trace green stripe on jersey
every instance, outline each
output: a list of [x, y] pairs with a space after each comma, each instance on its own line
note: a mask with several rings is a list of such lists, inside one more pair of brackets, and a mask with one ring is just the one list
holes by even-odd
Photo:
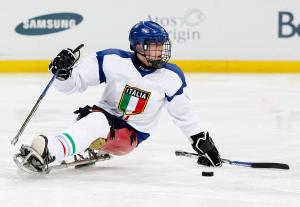
[[121, 101], [120, 107], [122, 111], [126, 112], [126, 107], [127, 109], [131, 96], [128, 94], [126, 93], [125, 92]]

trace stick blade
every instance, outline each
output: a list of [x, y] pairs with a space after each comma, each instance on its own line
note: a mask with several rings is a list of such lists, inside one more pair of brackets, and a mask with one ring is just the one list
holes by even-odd
[[280, 163], [266, 163], [262, 162], [260, 163], [251, 163], [251, 167], [254, 168], [267, 168], [282, 169], [289, 170], [290, 168], [288, 164]]

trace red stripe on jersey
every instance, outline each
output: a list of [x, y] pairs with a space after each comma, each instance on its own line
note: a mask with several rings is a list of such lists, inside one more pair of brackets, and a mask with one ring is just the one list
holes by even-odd
[[138, 102], [134, 111], [132, 112], [135, 113], [141, 113], [143, 110], [145, 106], [146, 100], [147, 99], [142, 99], [141, 97], [138, 101]]

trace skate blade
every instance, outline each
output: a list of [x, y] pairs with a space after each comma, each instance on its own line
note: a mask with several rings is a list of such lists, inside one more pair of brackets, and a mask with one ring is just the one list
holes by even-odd
[[91, 166], [96, 164], [96, 160], [95, 162], [92, 162], [84, 164], [79, 164], [74, 166], [75, 169], [85, 168], [86, 167]]
[[28, 164], [28, 159], [34, 154], [36, 154], [37, 153], [30, 148], [31, 147], [25, 146], [30, 152], [26, 157], [23, 156], [19, 153], [14, 155], [13, 159], [18, 168], [27, 173], [35, 175], [39, 174], [39, 175], [43, 174], [47, 174], [49, 173], [47, 169], [44, 168], [41, 170], [36, 169], [34, 166], [29, 163]]

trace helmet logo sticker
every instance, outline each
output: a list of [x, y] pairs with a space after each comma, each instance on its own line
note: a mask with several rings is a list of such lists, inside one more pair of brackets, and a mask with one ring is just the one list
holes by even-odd
[[146, 28], [142, 28], [141, 30], [142, 32], [147, 34], [151, 32]]

